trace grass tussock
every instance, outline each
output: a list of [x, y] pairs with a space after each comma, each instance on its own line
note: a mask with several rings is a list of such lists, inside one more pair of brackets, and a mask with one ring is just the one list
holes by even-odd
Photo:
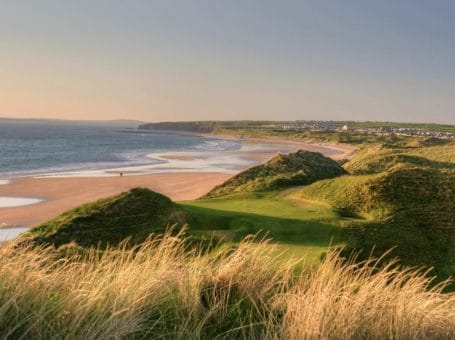
[[115, 248], [101, 251], [92, 249], [82, 253], [63, 256], [52, 248], [32, 248], [26, 245], [11, 245], [0, 248], [0, 332], [4, 337], [44, 339], [53, 338], [76, 338], [91, 339], [114, 338], [179, 338], [183, 339], [216, 338], [298, 339], [313, 338], [455, 338], [455, 295], [442, 293], [443, 285], [430, 288], [430, 279], [423, 273], [410, 270], [400, 270], [395, 266], [377, 268], [377, 261], [370, 260], [357, 265], [354, 260], [342, 260], [337, 252], [330, 253], [317, 270], [296, 273], [296, 264], [290, 261], [280, 266], [271, 266], [278, 254], [270, 242], [247, 238], [235, 248], [223, 248], [207, 253], [196, 248], [189, 249], [184, 235], [167, 234], [150, 238], [145, 243], [131, 248], [123, 244]]

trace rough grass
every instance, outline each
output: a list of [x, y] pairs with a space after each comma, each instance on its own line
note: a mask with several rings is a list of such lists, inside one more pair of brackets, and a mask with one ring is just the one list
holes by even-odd
[[441, 145], [432, 145], [428, 147], [415, 148], [409, 152], [411, 153], [432, 160], [440, 162], [446, 162], [455, 163], [455, 142], [451, 141], [453, 142], [448, 142]]
[[268, 241], [254, 242], [250, 239], [244, 240], [234, 249], [222, 249], [209, 253], [187, 249], [183, 235], [172, 236], [168, 233], [158, 237], [152, 237], [144, 243], [133, 248], [122, 246], [100, 252], [93, 249], [79, 256], [68, 256], [56, 261], [55, 250], [15, 244], [0, 248], [0, 332], [4, 338], [63, 339], [130, 339], [195, 339], [218, 338], [262, 339], [349, 339], [372, 338], [417, 339], [435, 338], [452, 340], [455, 336], [455, 295], [442, 293], [443, 285], [429, 288], [430, 281], [424, 273], [399, 268], [395, 266], [379, 267], [374, 259], [359, 264], [352, 260], [342, 260], [337, 252], [330, 253], [316, 270], [296, 274], [294, 261], [275, 268], [269, 265], [277, 255]]
[[337, 177], [345, 173], [345, 171], [337, 162], [318, 153], [301, 150], [287, 155], [279, 154], [264, 164], [256, 166], [242, 172], [216, 187], [203, 197], [206, 198], [211, 198], [239, 192], [257, 192], [275, 190], [293, 186], [306, 185], [322, 179]]
[[382, 144], [363, 148], [357, 151], [354, 158], [342, 166], [351, 174], [369, 174], [376, 173], [387, 170], [398, 164], [407, 164], [424, 167], [429, 167], [441, 169], [446, 168], [455, 169], [455, 143], [446, 141], [441, 145], [425, 147], [399, 147], [394, 145]]

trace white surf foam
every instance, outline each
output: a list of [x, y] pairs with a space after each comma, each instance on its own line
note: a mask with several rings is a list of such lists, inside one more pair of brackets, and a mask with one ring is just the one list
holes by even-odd
[[42, 199], [36, 198], [13, 197], [4, 196], [0, 196], [0, 208], [3, 208], [16, 207], [34, 204], [44, 201]]

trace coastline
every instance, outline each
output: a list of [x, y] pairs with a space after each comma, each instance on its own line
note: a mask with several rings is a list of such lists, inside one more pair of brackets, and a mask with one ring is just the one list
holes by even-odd
[[345, 144], [326, 142], [322, 142], [311, 140], [301, 140], [274, 136], [260, 137], [246, 137], [233, 134], [218, 134], [209, 133], [205, 134], [197, 134], [197, 136], [208, 138], [216, 138], [238, 140], [248, 143], [255, 144], [268, 144], [289, 145], [296, 146], [299, 148], [310, 151], [314, 151], [321, 152], [315, 149], [322, 148], [337, 151], [337, 153], [326, 155], [336, 160], [350, 159], [358, 148], [358, 147], [351, 144]]
[[302, 149], [321, 152], [335, 159], [345, 158], [352, 154], [353, 149], [325, 143], [311, 143], [275, 138], [238, 138], [231, 136], [202, 135], [206, 137], [242, 140], [242, 149], [218, 152], [192, 151], [170, 152], [149, 155], [164, 162], [150, 165], [68, 173], [59, 173], [3, 179], [0, 189], [0, 198], [4, 197], [36, 198], [42, 200], [35, 204], [12, 207], [0, 208], [0, 224], [4, 227], [33, 227], [79, 205], [121, 193], [135, 187], [145, 187], [165, 195], [176, 201], [197, 199], [238, 172], [267, 160], [279, 152], [287, 153]]

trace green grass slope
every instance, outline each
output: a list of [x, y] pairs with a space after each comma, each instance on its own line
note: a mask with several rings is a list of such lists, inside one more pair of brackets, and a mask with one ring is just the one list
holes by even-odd
[[137, 188], [119, 195], [80, 206], [65, 213], [25, 233], [21, 237], [32, 241], [37, 244], [50, 244], [56, 247], [71, 245], [71, 249], [76, 251], [93, 246], [104, 248], [108, 245], [115, 246], [128, 237], [133, 245], [142, 242], [152, 233], [162, 233], [168, 225], [178, 224], [178, 227], [188, 226], [187, 234], [191, 237], [194, 246], [211, 247], [221, 243], [235, 245], [247, 235], [257, 233], [272, 238], [286, 254], [283, 259], [295, 256], [306, 258], [306, 263], [311, 265], [319, 263], [321, 256], [329, 246], [340, 242], [340, 215], [330, 207], [316, 202], [304, 202], [289, 198], [287, 192], [255, 193], [243, 193], [226, 196], [219, 198], [175, 203], [166, 197], [146, 189]]
[[438, 146], [411, 148], [402, 148], [383, 146], [377, 146], [360, 151], [355, 158], [343, 165], [352, 175], [317, 182], [299, 192], [300, 197], [316, 199], [323, 201], [342, 211], [363, 215], [366, 221], [346, 221], [343, 238], [347, 240], [351, 247], [369, 250], [374, 246], [378, 255], [391, 248], [396, 247], [392, 254], [397, 255], [405, 264], [434, 266], [437, 274], [446, 277], [455, 273], [455, 164], [450, 162], [455, 153], [452, 143]]
[[348, 172], [355, 175], [362, 174], [372, 174], [387, 170], [398, 164], [409, 164], [417, 166], [435, 168], [451, 168], [455, 167], [455, 143], [442, 140], [442, 144], [438, 145], [431, 144], [427, 146], [427, 144], [413, 143], [406, 147], [400, 147], [395, 145], [385, 144], [380, 144], [369, 147], [362, 148], [356, 152], [355, 157], [343, 165]]
[[247, 235], [259, 233], [271, 238], [278, 246], [280, 250], [285, 251], [284, 258], [295, 257], [304, 258], [306, 264], [314, 264], [319, 263], [321, 255], [331, 246], [340, 243], [341, 225], [341, 215], [329, 206], [317, 202], [296, 200], [289, 196], [288, 190], [280, 193], [273, 192], [265, 193], [246, 193], [229, 195], [218, 198], [196, 200], [178, 203], [188, 214], [189, 233], [195, 236], [215, 237], [229, 243], [236, 243]]
[[83, 205], [67, 212], [27, 232], [24, 236], [39, 244], [45, 243], [57, 246], [73, 242], [83, 247], [114, 245], [127, 238], [131, 238], [131, 243], [143, 242], [150, 233], [163, 230], [170, 224], [179, 222], [184, 219], [184, 215], [179, 207], [168, 198], [162, 195], [143, 188], [136, 188], [119, 195]]
[[337, 162], [318, 153], [301, 150], [287, 155], [279, 154], [264, 164], [249, 169], [235, 176], [208, 193], [204, 198], [211, 198], [239, 192], [257, 192], [274, 190], [294, 186], [307, 185], [321, 179], [337, 177], [344, 174], [345, 171]]

